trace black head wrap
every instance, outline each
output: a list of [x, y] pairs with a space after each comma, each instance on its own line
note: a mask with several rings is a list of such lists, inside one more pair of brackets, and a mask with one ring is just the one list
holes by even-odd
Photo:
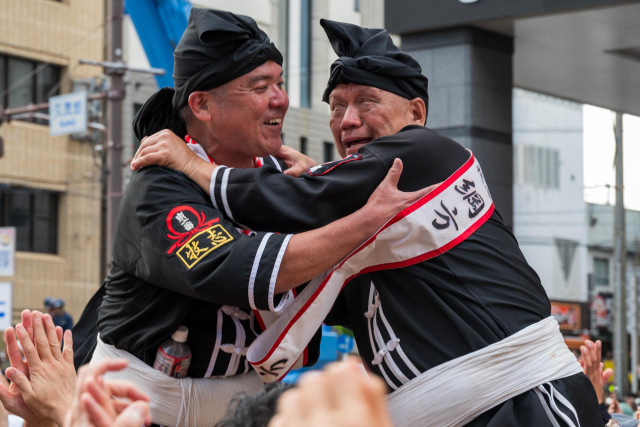
[[323, 95], [323, 102], [329, 102], [329, 95], [338, 84], [352, 83], [376, 87], [393, 93], [408, 99], [423, 98], [428, 112], [428, 79], [422, 74], [422, 70], [417, 61], [394, 45], [392, 40], [385, 29], [370, 29], [351, 24], [321, 19], [320, 24], [324, 29], [335, 52], [339, 57], [331, 66], [331, 72], [327, 87]]
[[133, 127], [136, 136], [141, 139], [163, 129], [168, 128], [182, 138], [187, 134], [186, 126], [178, 111], [187, 104], [189, 95], [194, 91], [211, 89], [228, 82], [253, 70], [270, 59], [282, 65], [283, 60], [282, 56], [275, 46], [251, 18], [222, 11], [192, 8], [187, 28], [174, 52], [174, 72], [173, 76], [175, 88], [163, 88], [149, 98], [134, 118]]
[[271, 59], [282, 66], [283, 59], [281, 54], [265, 33], [259, 29], [253, 18], [222, 11], [192, 8], [188, 25], [174, 52], [174, 70], [173, 75], [175, 90], [173, 106], [178, 110], [187, 105], [189, 96], [193, 91], [213, 89], [249, 72]]

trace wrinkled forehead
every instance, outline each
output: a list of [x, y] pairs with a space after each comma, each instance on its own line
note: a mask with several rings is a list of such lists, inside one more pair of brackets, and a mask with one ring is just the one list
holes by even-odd
[[353, 83], [344, 83], [336, 85], [329, 97], [329, 101], [340, 99], [356, 95], [381, 95], [381, 92], [387, 92], [381, 89], [372, 86], [364, 85]]
[[329, 97], [329, 105], [339, 102], [355, 101], [364, 97], [371, 97], [378, 100], [391, 101], [406, 101], [406, 99], [396, 94], [374, 86], [364, 85], [353, 83], [348, 83], [344, 84], [339, 84], [334, 88]]

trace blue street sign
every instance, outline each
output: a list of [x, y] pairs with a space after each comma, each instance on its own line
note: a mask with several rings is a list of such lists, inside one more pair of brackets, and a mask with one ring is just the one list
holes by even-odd
[[349, 353], [353, 350], [354, 346], [354, 339], [349, 335], [343, 334], [338, 336], [337, 343], [337, 349], [340, 353], [344, 353], [345, 354]]

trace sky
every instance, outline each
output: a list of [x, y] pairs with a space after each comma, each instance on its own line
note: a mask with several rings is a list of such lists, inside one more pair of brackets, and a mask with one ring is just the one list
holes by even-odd
[[[615, 204], [615, 170], [614, 166], [615, 142], [613, 127], [615, 120], [614, 114], [609, 110], [589, 105], [585, 105], [583, 109], [584, 172], [585, 200], [590, 203], [609, 204]], [[623, 180], [625, 189], [624, 198], [625, 208], [640, 211], [640, 168], [637, 163], [640, 158], [640, 117], [624, 114], [623, 119], [623, 167], [624, 175]]]

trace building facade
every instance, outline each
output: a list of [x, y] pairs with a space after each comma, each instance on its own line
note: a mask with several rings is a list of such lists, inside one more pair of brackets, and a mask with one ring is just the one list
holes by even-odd
[[589, 225], [587, 237], [589, 286], [592, 304], [592, 317], [590, 322], [592, 331], [603, 339], [608, 339], [613, 331], [613, 318], [615, 314], [625, 312], [627, 316], [626, 324], [629, 331], [635, 330], [639, 332], [634, 326], [634, 322], [638, 322], [638, 308], [640, 304], [638, 289], [640, 285], [640, 211], [625, 209], [626, 260], [625, 276], [627, 307], [621, 311], [615, 308], [613, 299], [616, 283], [616, 259], [614, 251], [615, 244], [614, 237], [614, 206], [588, 203], [587, 210]]
[[588, 298], [587, 291], [587, 211], [583, 196], [582, 115], [582, 105], [577, 103], [515, 88], [513, 96], [514, 194], [514, 231], [524, 255], [537, 272], [551, 299], [586, 302]]
[[552, 310], [566, 336], [589, 336], [603, 340], [605, 350], [610, 350], [614, 315], [627, 312], [627, 326], [631, 334], [640, 301], [634, 293], [640, 282], [640, 212], [626, 209], [625, 213], [626, 233], [626, 293], [627, 307], [620, 309], [614, 308], [615, 269], [614, 238], [614, 206], [588, 203], [584, 199], [585, 191], [583, 157], [583, 104], [520, 89], [514, 89], [513, 100], [514, 233], [526, 258], [538, 274], [552, 302]]
[[[15, 275], [0, 277], [0, 281], [12, 283], [13, 305], [12, 324], [19, 320], [22, 309], [43, 309], [43, 300], [47, 295], [64, 299], [67, 311], [77, 318], [89, 298], [98, 287], [101, 279], [101, 163], [95, 140], [73, 139], [69, 135], [52, 137], [46, 120], [39, 118], [15, 118], [0, 125], [0, 136], [3, 141], [3, 155], [0, 159], [0, 226], [16, 227]], [[104, 26], [104, 0], [0, 0], [0, 107], [10, 109], [46, 102], [50, 96], [72, 92], [75, 83], [89, 86], [100, 79], [102, 70], [93, 66], [79, 64], [79, 59], [99, 61], [104, 58], [105, 33]], [[93, 106], [100, 110], [100, 103]]]

